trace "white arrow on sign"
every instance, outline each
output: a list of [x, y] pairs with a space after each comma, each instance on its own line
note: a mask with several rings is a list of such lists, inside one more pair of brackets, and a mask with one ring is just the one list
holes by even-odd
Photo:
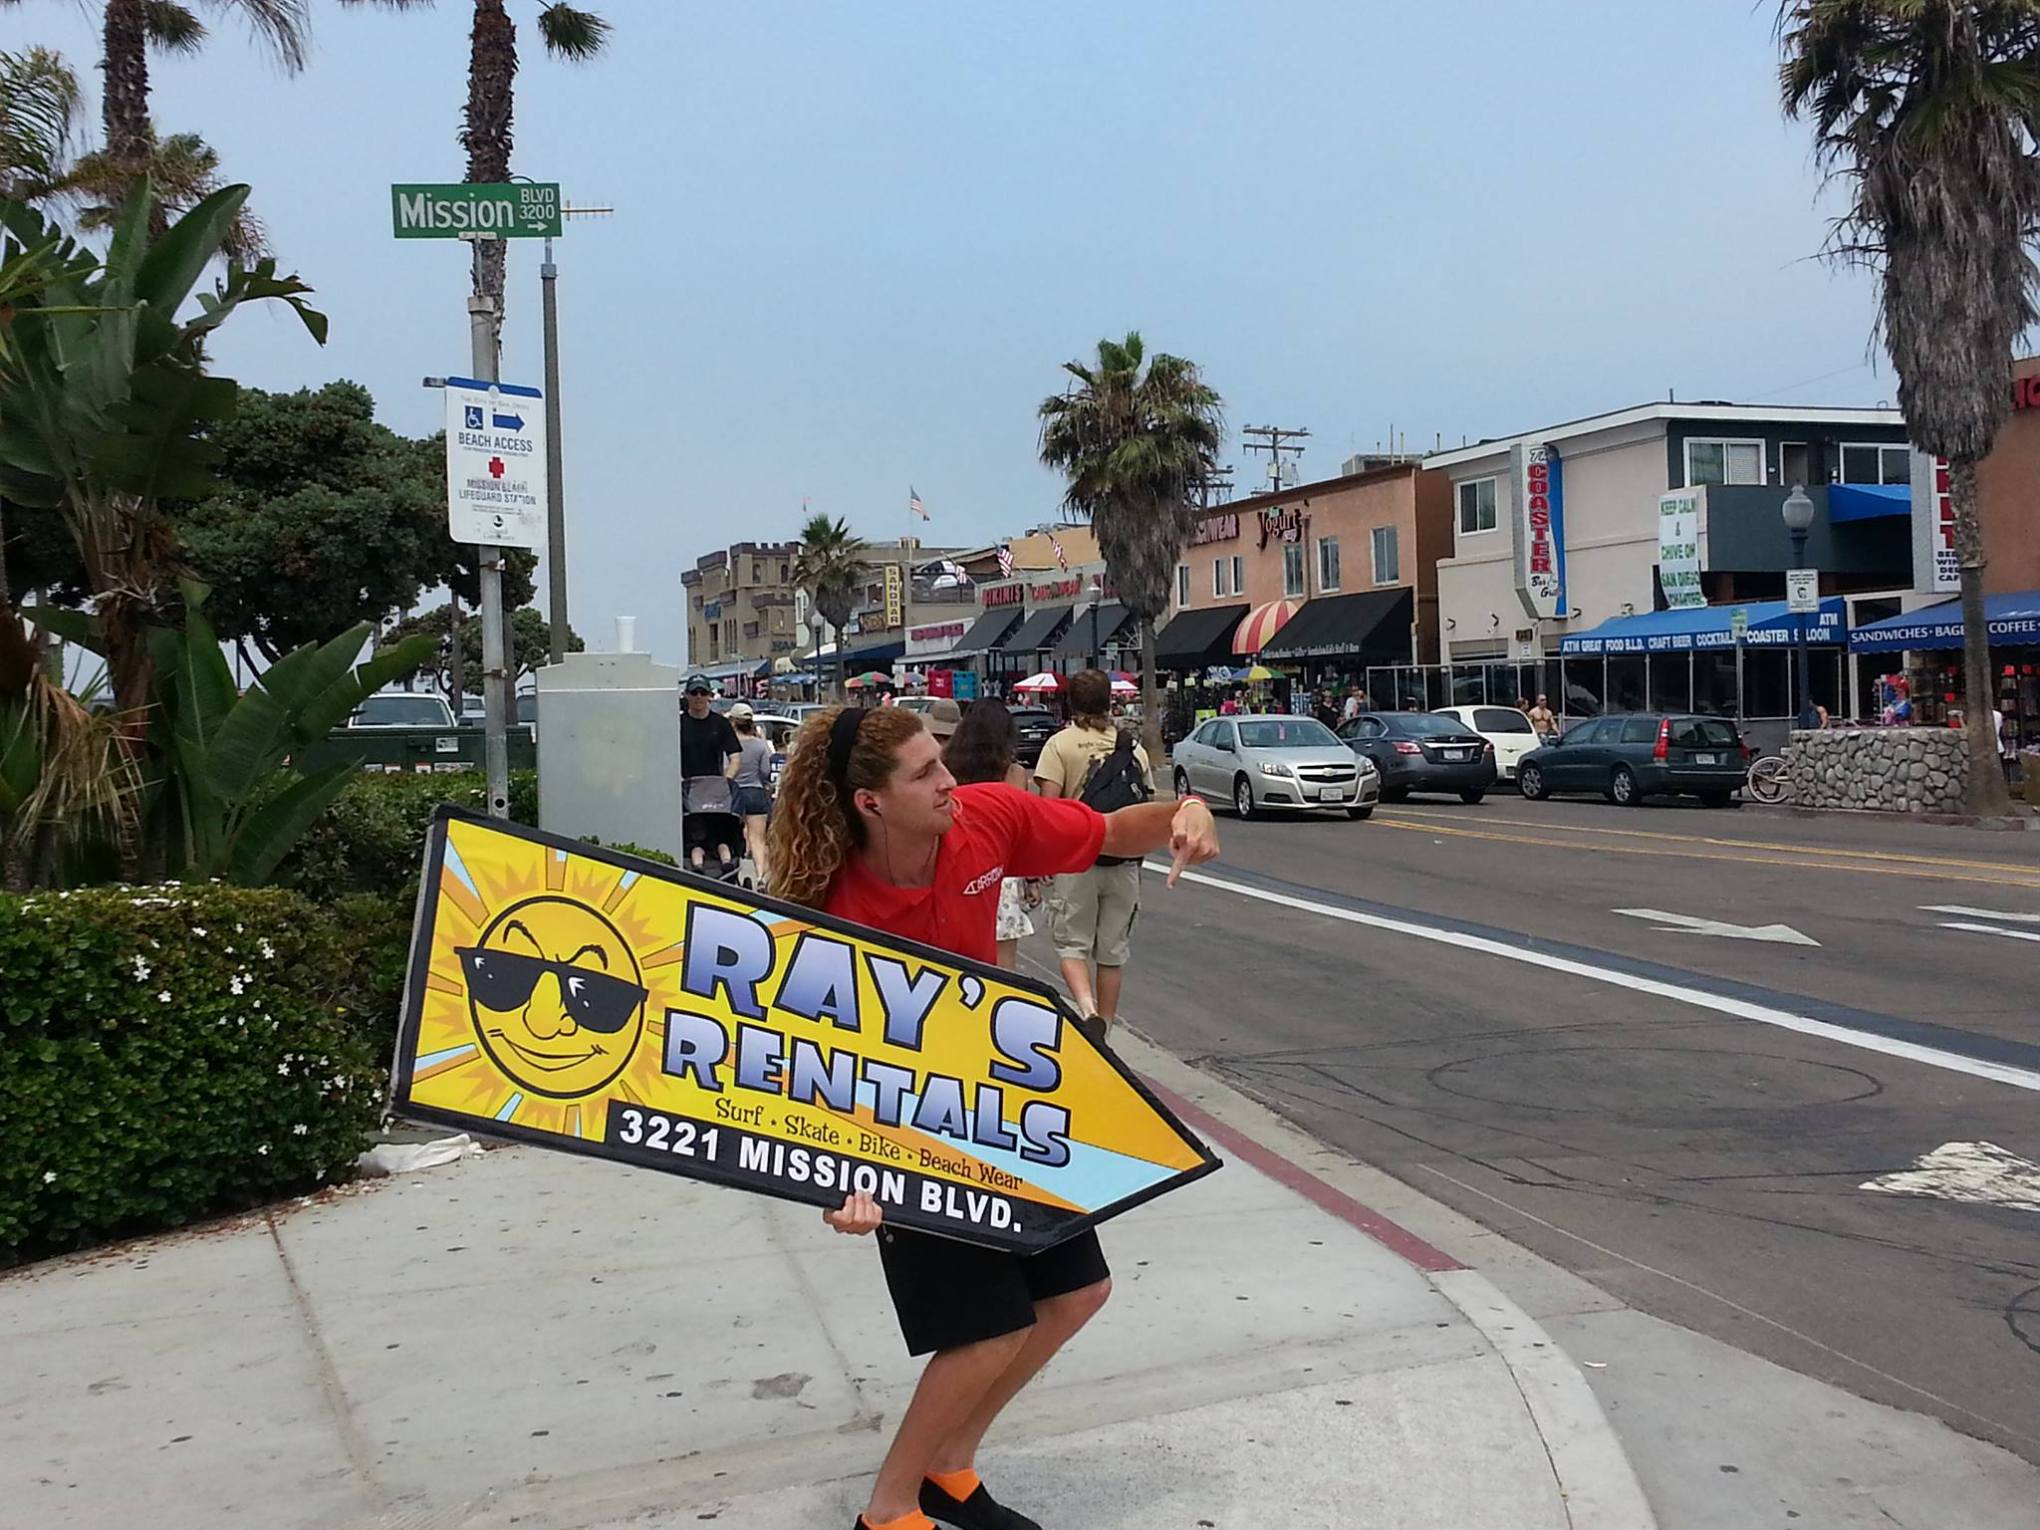
[[1647, 908], [1624, 908], [1611, 911], [1618, 914], [1653, 921], [1661, 932], [1698, 934], [1726, 938], [1819, 947], [1820, 943], [1787, 925], [1777, 923], [1759, 926], [1742, 926], [1726, 922]]
[[1988, 1142], [1948, 1143], [1921, 1157], [1911, 1169], [1882, 1176], [1861, 1184], [1860, 1189], [1873, 1192], [1924, 1196], [2040, 1212], [2040, 1166]]

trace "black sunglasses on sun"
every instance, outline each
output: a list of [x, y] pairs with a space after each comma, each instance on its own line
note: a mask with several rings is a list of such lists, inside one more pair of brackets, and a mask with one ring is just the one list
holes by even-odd
[[622, 1030], [646, 999], [647, 989], [624, 978], [530, 955], [476, 947], [456, 948], [467, 979], [470, 996], [484, 1008], [501, 1012], [520, 1008], [529, 1001], [541, 977], [549, 973], [558, 980], [565, 1008], [580, 1028], [608, 1035]]

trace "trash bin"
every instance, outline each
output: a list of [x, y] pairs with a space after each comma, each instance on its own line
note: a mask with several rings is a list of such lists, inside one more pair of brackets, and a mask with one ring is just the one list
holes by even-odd
[[2023, 783], [2023, 795], [2026, 803], [2040, 808], [2040, 749], [2027, 749], [2018, 756], [2018, 764]]

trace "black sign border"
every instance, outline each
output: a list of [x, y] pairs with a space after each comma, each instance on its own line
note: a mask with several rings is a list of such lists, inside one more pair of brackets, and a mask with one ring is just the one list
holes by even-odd
[[[443, 803], [435, 811], [427, 836], [404, 994], [391, 1073], [390, 1117], [459, 1129], [485, 1139], [521, 1143], [594, 1158], [628, 1169], [648, 1167], [605, 1150], [606, 1144], [571, 1139], [506, 1122], [480, 1123], [473, 1117], [415, 1103], [411, 1097], [415, 1057], [449, 825], [470, 822], [560, 851], [654, 878], [691, 884], [714, 897], [731, 898], [730, 885], [596, 844]], [[766, 910], [859, 940], [870, 941], [1038, 998], [1059, 1013], [1070, 1035], [1102, 1057], [1131, 1089], [1200, 1157], [1200, 1162], [1109, 1206], [1057, 1224], [1053, 1238], [1043, 1242], [1026, 1237], [968, 1236], [951, 1222], [910, 1209], [886, 1213], [889, 1224], [1019, 1254], [1039, 1253], [1219, 1169], [1224, 1163], [1115, 1053], [1084, 1035], [1074, 1013], [1059, 993], [1037, 978], [889, 934], [761, 893], [736, 890], [739, 896]], [[841, 1205], [839, 1193], [761, 1186], [752, 1178], [678, 1162], [670, 1169], [651, 1170], [831, 1210]]]

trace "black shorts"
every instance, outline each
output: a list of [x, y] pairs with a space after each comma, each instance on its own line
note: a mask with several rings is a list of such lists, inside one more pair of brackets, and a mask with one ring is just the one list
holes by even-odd
[[1023, 1256], [905, 1229], [881, 1228], [877, 1235], [886, 1279], [904, 1339], [912, 1356], [954, 1349], [1032, 1327], [1036, 1302], [1078, 1291], [1108, 1278], [1110, 1273], [1095, 1231], [1088, 1231], [1041, 1253]]

